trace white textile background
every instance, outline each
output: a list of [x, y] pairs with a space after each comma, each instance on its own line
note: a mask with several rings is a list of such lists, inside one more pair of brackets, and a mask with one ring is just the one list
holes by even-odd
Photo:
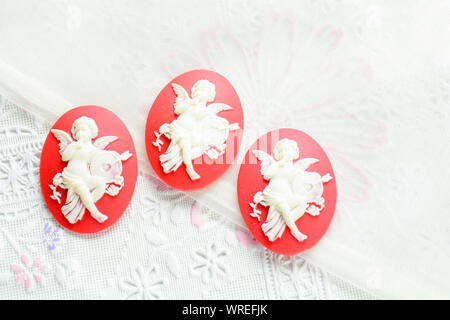
[[130, 205], [118, 223], [109, 229], [94, 235], [81, 235], [59, 228], [58, 224], [47, 209], [42, 198], [39, 181], [39, 160], [42, 146], [51, 125], [44, 121], [40, 121], [22, 108], [10, 94], [0, 89], [0, 261], [0, 299], [374, 299], [374, 297], [337, 277], [330, 274], [299, 256], [290, 258], [274, 255], [258, 244], [247, 231], [208, 209], [182, 193], [169, 188], [142, 170], [139, 175], [136, 190]]
[[[305, 131], [323, 145], [335, 168], [339, 196], [335, 219], [321, 243], [301, 256], [379, 296], [386, 298], [448, 298], [450, 294], [450, 221], [449, 211], [450, 109], [450, 3], [446, 1], [309, 1], [135, 1], [130, 5], [122, 1], [19, 1], [1, 0], [0, 5], [0, 81], [3, 86], [21, 94], [28, 101], [24, 107], [51, 122], [74, 105], [95, 104], [105, 106], [117, 113], [132, 132], [144, 172], [148, 172], [143, 137], [146, 115], [159, 90], [176, 75], [194, 68], [209, 68], [226, 76], [235, 87], [243, 102], [247, 143], [241, 147], [242, 153], [260, 131], [282, 127], [293, 127]], [[244, 226], [237, 207], [236, 190], [237, 162], [217, 183], [190, 196], [237, 224]]]

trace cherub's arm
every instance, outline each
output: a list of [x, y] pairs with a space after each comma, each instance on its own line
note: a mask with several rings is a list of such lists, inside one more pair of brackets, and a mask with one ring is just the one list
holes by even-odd
[[265, 168], [264, 173], [264, 177], [266, 180], [270, 180], [271, 179], [276, 175], [278, 167], [276, 163], [276, 162], [273, 163], [269, 165], [269, 166]]
[[76, 145], [78, 143], [74, 142], [76, 143], [72, 143], [66, 147], [62, 154], [62, 160], [64, 161], [68, 161], [72, 159], [77, 149], [78, 149]]
[[191, 105], [191, 101], [189, 100], [185, 101], [181, 102], [183, 103], [179, 103], [175, 106], [174, 113], [178, 115], [179, 115], [185, 112]]

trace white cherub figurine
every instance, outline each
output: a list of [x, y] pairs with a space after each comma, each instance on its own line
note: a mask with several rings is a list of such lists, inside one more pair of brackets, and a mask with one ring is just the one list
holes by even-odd
[[109, 217], [100, 212], [95, 204], [106, 193], [112, 196], [116, 196], [125, 183], [121, 175], [122, 169], [122, 163], [133, 155], [127, 151], [121, 154], [114, 151], [103, 150], [106, 146], [119, 138], [114, 136], [107, 136], [99, 138], [92, 144], [92, 140], [98, 135], [98, 127], [93, 119], [83, 116], [74, 121], [71, 132], [74, 139], [67, 133], [57, 129], [50, 130], [59, 141], [60, 153], [64, 162], [68, 162], [62, 173], [57, 173], [53, 179], [53, 184], [49, 186], [53, 191], [52, 199], [56, 200], [60, 203], [60, 193], [56, 191], [57, 187], [68, 189], [65, 205], [61, 209], [68, 221], [73, 224], [82, 219], [86, 207], [94, 219], [101, 223]]
[[200, 179], [200, 177], [193, 167], [192, 160], [205, 154], [212, 159], [216, 159], [225, 152], [227, 139], [230, 131], [239, 129], [239, 123], [234, 123], [230, 125], [227, 119], [218, 116], [217, 112], [233, 109], [229, 106], [222, 103], [214, 103], [207, 106], [207, 103], [215, 100], [215, 85], [207, 80], [198, 80], [191, 89], [191, 99], [185, 89], [177, 84], [171, 83], [177, 97], [174, 106], [174, 111], [178, 118], [169, 124], [165, 123], [160, 127], [159, 132], [155, 132], [156, 140], [153, 144], [161, 151], [161, 145], [164, 143], [159, 139], [162, 134], [172, 141], [164, 154], [160, 155], [160, 161], [165, 173], [175, 172], [183, 162], [186, 167], [186, 171], [192, 180]]
[[295, 238], [300, 242], [308, 237], [300, 232], [296, 225], [296, 221], [306, 212], [314, 216], [319, 215], [320, 211], [324, 208], [323, 187], [323, 183], [330, 181], [332, 178], [328, 173], [322, 177], [317, 173], [305, 171], [309, 166], [319, 161], [317, 159], [307, 158], [301, 159], [294, 163], [294, 160], [299, 157], [299, 149], [295, 141], [287, 139], [282, 139], [275, 145], [274, 152], [275, 159], [265, 152], [258, 150], [253, 151], [254, 155], [261, 161], [261, 173], [269, 183], [262, 192], [257, 192], [254, 197], [254, 203], [249, 204], [254, 210], [250, 215], [260, 220], [259, 211], [255, 208], [259, 204], [265, 206], [269, 206], [269, 209], [266, 221], [261, 226], [263, 231], [271, 242], [281, 237], [287, 225]]

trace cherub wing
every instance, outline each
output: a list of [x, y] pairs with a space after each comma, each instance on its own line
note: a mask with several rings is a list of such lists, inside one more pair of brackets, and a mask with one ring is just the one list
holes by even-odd
[[[298, 161], [294, 164], [296, 168], [302, 170], [297, 172], [294, 179], [293, 190], [300, 190], [302, 194], [307, 196], [308, 202], [315, 202], [319, 200], [322, 195], [323, 191], [323, 184], [333, 179], [328, 173], [323, 176], [316, 172], [312, 172], [306, 171], [312, 164], [319, 162], [319, 159], [309, 158], [305, 158]], [[315, 212], [311, 211], [310, 214], [317, 215]]]
[[261, 174], [264, 175], [265, 175], [268, 167], [274, 163], [275, 163], [275, 161], [272, 156], [271, 156], [265, 152], [260, 150], [254, 150], [253, 153], [261, 163]]
[[226, 104], [222, 103], [213, 103], [209, 105], [208, 106], [208, 110], [209, 108], [212, 112], [217, 113], [222, 112], [220, 111], [231, 110], [232, 108], [232, 107]]
[[97, 138], [93, 144], [96, 147], [102, 150], [106, 148], [109, 144], [118, 139], [118, 137], [114, 136], [105, 136], [103, 137]]
[[318, 159], [310, 158], [305, 158], [298, 160], [294, 165], [298, 168], [302, 170], [306, 170], [307, 169], [313, 164], [319, 162], [319, 160]]
[[174, 106], [175, 112], [178, 113], [177, 110], [179, 110], [181, 105], [185, 102], [189, 100], [190, 100], [189, 94], [187, 92], [183, 87], [175, 83], [172, 83], [172, 86], [174, 91], [176, 95], [176, 100]]
[[64, 131], [57, 129], [52, 129], [51, 131], [56, 138], [59, 142], [59, 146], [60, 148], [59, 152], [61, 155], [62, 156], [67, 146], [73, 142], [73, 140], [69, 134]]

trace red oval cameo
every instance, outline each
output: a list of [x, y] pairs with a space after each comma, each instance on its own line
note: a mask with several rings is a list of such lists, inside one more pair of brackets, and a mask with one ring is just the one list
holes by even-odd
[[146, 145], [148, 157], [155, 172], [165, 183], [174, 188], [181, 190], [193, 190], [202, 188], [211, 183], [221, 176], [234, 161], [241, 143], [244, 124], [242, 107], [238, 95], [228, 80], [216, 72], [205, 70], [193, 70], [185, 73], [177, 77], [165, 86], [157, 97], [150, 110], [146, 126]]
[[127, 207], [132, 197], [137, 179], [137, 161], [135, 147], [131, 136], [128, 130], [121, 120], [112, 112], [102, 107], [94, 106], [83, 106], [72, 109], [59, 118], [50, 131], [46, 139], [42, 152], [40, 164], [40, 179], [42, 192], [47, 205], [54, 218], [63, 226], [77, 233], [95, 233], [110, 227], [119, 219]]
[[257, 140], [249, 149], [241, 166], [238, 178], [238, 201], [243, 218], [253, 236], [264, 246], [277, 253], [287, 255], [293, 255], [310, 248], [316, 244], [324, 234], [329, 226], [335, 211], [337, 193], [335, 177], [332, 166], [325, 152], [315, 140], [303, 132], [295, 129], [279, 129], [268, 133]]

